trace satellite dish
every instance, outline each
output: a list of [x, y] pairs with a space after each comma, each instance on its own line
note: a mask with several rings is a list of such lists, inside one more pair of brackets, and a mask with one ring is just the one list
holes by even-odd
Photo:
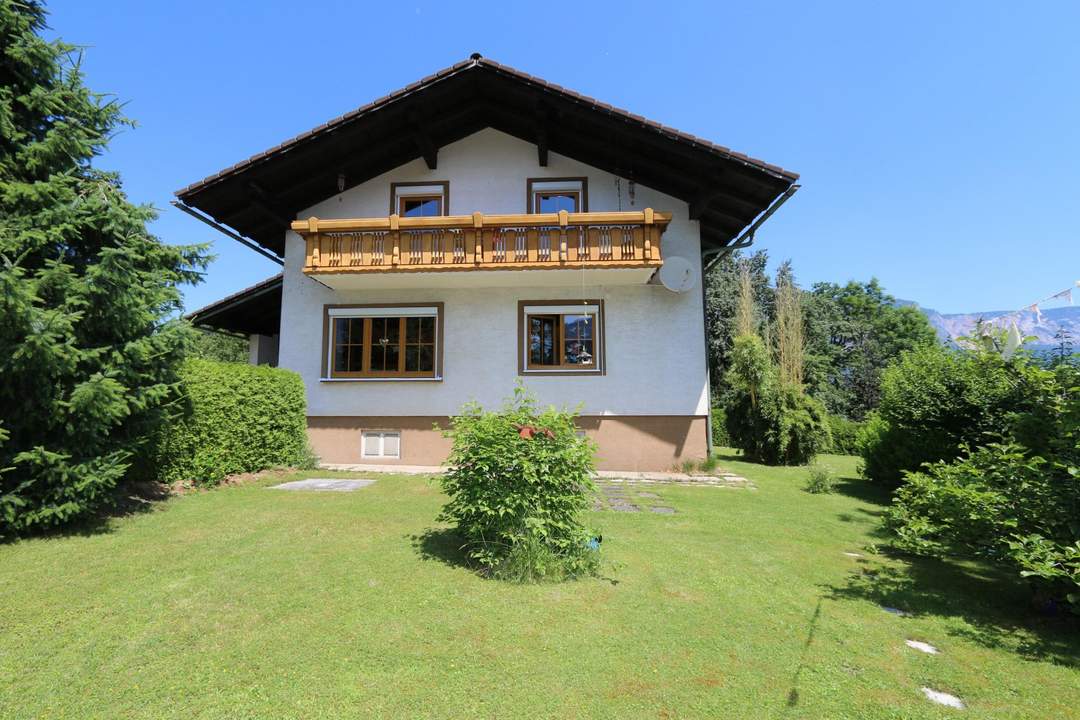
[[673, 256], [665, 259], [658, 273], [660, 283], [669, 290], [676, 293], [683, 293], [693, 288], [697, 284], [693, 266], [685, 257]]

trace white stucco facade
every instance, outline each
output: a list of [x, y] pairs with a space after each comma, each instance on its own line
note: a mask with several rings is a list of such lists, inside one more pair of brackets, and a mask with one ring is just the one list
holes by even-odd
[[[489, 128], [438, 150], [438, 169], [430, 170], [418, 159], [302, 211], [297, 217], [339, 218], [385, 216], [389, 213], [391, 182], [449, 181], [449, 214], [526, 212], [526, 178], [587, 176], [589, 211], [656, 209], [674, 215], [662, 239], [663, 257], [682, 256], [692, 264], [698, 281], [691, 291], [678, 295], [658, 285], [629, 285], [562, 282], [556, 286], [545, 270], [520, 270], [494, 288], [495, 276], [483, 271], [455, 271], [455, 288], [417, 274], [401, 280], [411, 286], [334, 291], [304, 275], [304, 240], [290, 231], [286, 240], [279, 365], [297, 372], [305, 379], [310, 416], [444, 416], [456, 413], [467, 400], [494, 407], [511, 393], [518, 376], [518, 302], [522, 300], [575, 300], [599, 298], [605, 301], [606, 375], [523, 378], [544, 404], [578, 406], [588, 415], [657, 415], [702, 416], [707, 414], [706, 352], [703, 332], [699, 224], [689, 220], [686, 203], [638, 184], [631, 206], [627, 180], [621, 180], [621, 206], [615, 176], [551, 152], [547, 168], [538, 165], [535, 146]], [[322, 377], [323, 307], [327, 304], [443, 302], [444, 335], [442, 381], [327, 381]]]

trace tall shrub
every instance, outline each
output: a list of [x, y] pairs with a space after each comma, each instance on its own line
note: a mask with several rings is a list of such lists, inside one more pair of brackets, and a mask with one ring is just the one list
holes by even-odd
[[40, 2], [0, 2], [0, 379], [0, 417], [9, 436], [0, 446], [0, 487], [0, 535], [66, 522], [91, 512], [112, 498], [111, 488], [124, 477], [133, 454], [151, 432], [175, 386], [187, 328], [168, 319], [180, 311], [179, 285], [197, 281], [206, 258], [202, 247], [166, 245], [147, 232], [147, 223], [155, 217], [154, 210], [129, 203], [117, 175], [93, 168], [91, 159], [103, 152], [111, 135], [130, 122], [121, 115], [119, 103], [85, 88], [74, 46], [43, 39], [45, 13]]
[[[776, 312], [785, 319], [778, 324], [782, 329], [776, 334], [779, 365], [773, 364], [767, 343], [755, 331], [742, 332], [733, 340], [730, 368], [725, 377], [725, 423], [731, 442], [752, 458], [768, 464], [807, 464], [817, 453], [828, 449], [829, 434], [824, 407], [806, 394], [798, 381], [802, 359], [802, 334], [794, 327], [801, 324], [798, 291], [789, 275], [782, 272]], [[743, 281], [737, 316], [742, 319], [736, 328], [755, 328], [755, 323], [746, 321], [755, 317], [754, 297], [746, 289], [750, 283]]]
[[577, 434], [574, 413], [549, 408], [540, 412], [532, 395], [519, 385], [513, 396], [498, 411], [486, 412], [476, 403], [467, 404], [460, 415], [453, 417], [446, 435], [454, 442], [441, 483], [449, 498], [438, 519], [454, 523], [466, 541], [467, 554], [487, 575], [520, 581], [559, 579], [595, 573], [598, 568], [597, 551], [589, 546], [592, 535], [581, 518], [595, 490], [591, 475], [594, 468], [595, 445]]
[[256, 471], [277, 466], [306, 466], [312, 463], [306, 435], [306, 403], [303, 382], [297, 373], [282, 369], [206, 360], [189, 360], [183, 365], [180, 410], [161, 430], [150, 455], [147, 472], [163, 482], [193, 482], [200, 485], [214, 485], [230, 474]]
[[789, 264], [785, 264], [782, 272], [778, 273], [776, 285], [776, 353], [779, 377], [784, 383], [801, 388], [803, 384], [805, 357], [805, 341], [802, 305], [802, 293], [794, 282]]
[[1013, 415], [1004, 441], [965, 451], [958, 460], [930, 464], [924, 471], [908, 473], [887, 516], [888, 525], [896, 532], [899, 545], [915, 552], [938, 556], [973, 555], [1011, 568], [1028, 578], [1043, 601], [1067, 602], [1080, 614], [1080, 370], [1065, 365], [1052, 372], [1023, 361], [1017, 370], [1024, 375], [1029, 410]]
[[976, 445], [999, 439], [1007, 432], [1011, 414], [1029, 409], [1030, 401], [1025, 395], [1024, 357], [1005, 360], [999, 353], [979, 348], [953, 349], [928, 344], [905, 353], [883, 373], [880, 407], [868, 420], [860, 438], [860, 448], [866, 477], [891, 486], [899, 486], [904, 472], [918, 470], [924, 463], [957, 458], [962, 445]]

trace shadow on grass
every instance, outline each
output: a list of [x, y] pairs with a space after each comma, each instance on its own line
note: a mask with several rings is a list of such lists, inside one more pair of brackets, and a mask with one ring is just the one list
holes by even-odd
[[891, 491], [877, 483], [856, 477], [844, 477], [838, 479], [834, 487], [835, 492], [869, 504], [884, 507], [889, 505], [891, 501]]
[[428, 528], [421, 533], [408, 536], [414, 549], [423, 560], [441, 562], [449, 566], [475, 570], [465, 551], [465, 541], [454, 528]]
[[109, 533], [116, 529], [114, 521], [130, 516], [150, 513], [160, 508], [162, 502], [171, 496], [168, 487], [156, 482], [135, 481], [122, 484], [113, 490], [110, 503], [85, 517], [58, 527], [39, 528], [17, 535], [0, 536], [0, 543], [9, 543], [20, 539], [41, 538], [86, 537]]
[[800, 700], [799, 686], [801, 675], [807, 664], [807, 657], [815, 636], [821, 615], [822, 598], [819, 598], [814, 612], [808, 624], [807, 636], [805, 640], [799, 663], [793, 675], [786, 702], [789, 709], [797, 706]]
[[735, 450], [728, 448], [723, 448], [715, 447], [712, 456], [719, 462], [729, 461], [746, 462], [750, 462], [750, 460], [743, 455], [741, 451]]
[[952, 562], [906, 556], [893, 565], [864, 567], [851, 575], [846, 585], [829, 587], [831, 599], [867, 599], [881, 606], [893, 607], [914, 614], [953, 618], [964, 622], [951, 624], [948, 634], [971, 641], [988, 648], [1009, 650], [1029, 660], [1046, 661], [1080, 668], [1080, 618], [1068, 614], [1053, 616], [1038, 615], [1032, 608], [1029, 587], [1023, 580], [1005, 571], [982, 564]]

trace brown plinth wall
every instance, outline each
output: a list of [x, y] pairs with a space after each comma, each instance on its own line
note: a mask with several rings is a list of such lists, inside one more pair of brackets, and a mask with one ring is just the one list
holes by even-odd
[[[428, 416], [386, 417], [354, 416], [310, 416], [308, 420], [308, 432], [313, 447], [321, 462], [337, 464], [364, 464], [440, 465], [449, 453], [450, 443], [433, 426], [447, 427], [447, 417]], [[652, 471], [667, 471], [686, 459], [700, 460], [707, 455], [706, 416], [581, 416], [577, 424], [599, 444], [597, 464], [599, 470]], [[362, 430], [401, 430], [401, 459], [362, 458], [360, 448]]]

